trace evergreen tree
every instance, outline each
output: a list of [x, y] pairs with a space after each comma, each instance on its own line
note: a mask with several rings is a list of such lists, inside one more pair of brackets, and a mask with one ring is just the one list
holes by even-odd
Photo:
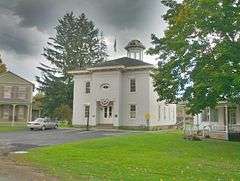
[[164, 16], [164, 20], [169, 24], [168, 28], [165, 32], [165, 35], [162, 39], [152, 34], [152, 42], [154, 46], [148, 52], [153, 55], [159, 55], [160, 62], [158, 68], [154, 71], [153, 75], [155, 90], [158, 92], [160, 100], [167, 100], [167, 102], [187, 101], [190, 108], [190, 112], [195, 114], [207, 107], [215, 107], [219, 101], [226, 101], [232, 103], [240, 103], [240, 14], [240, 1], [235, 0], [231, 1], [219, 0], [213, 0], [209, 1], [205, 0], [185, 0], [181, 3], [171, 0], [163, 0], [162, 3], [170, 8]]
[[71, 76], [67, 72], [71, 70], [83, 68], [99, 62], [105, 61], [107, 56], [106, 51], [106, 46], [102, 35], [100, 35], [99, 30], [95, 26], [93, 22], [88, 20], [85, 14], [81, 14], [78, 18], [72, 13], [68, 13], [58, 20], [58, 24], [55, 29], [56, 29], [56, 36], [49, 38], [49, 41], [44, 49], [43, 55], [47, 61], [46, 63], [41, 63], [41, 66], [37, 68], [42, 72], [42, 76], [37, 78], [37, 80], [40, 84], [39, 90], [45, 94], [44, 101], [43, 110], [47, 116], [53, 116], [55, 109], [62, 105], [67, 105], [72, 107], [73, 95], [73, 81]]

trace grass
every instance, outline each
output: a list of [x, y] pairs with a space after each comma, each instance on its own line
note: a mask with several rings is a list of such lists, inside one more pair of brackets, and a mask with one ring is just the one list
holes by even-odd
[[11, 124], [12, 123], [0, 123], [0, 133], [3, 132], [9, 132], [20, 131], [26, 129], [26, 123], [15, 123], [13, 127]]
[[208, 180], [212, 181], [217, 180], [240, 180], [240, 143], [214, 140], [202, 141], [188, 141], [183, 139], [181, 133], [146, 133], [137, 135], [119, 136], [111, 137], [88, 140], [55, 146], [32, 149], [29, 154], [24, 155], [24, 159], [32, 164], [45, 170], [52, 175], [58, 176], [63, 180], [138, 180], [175, 180], [179, 181]]

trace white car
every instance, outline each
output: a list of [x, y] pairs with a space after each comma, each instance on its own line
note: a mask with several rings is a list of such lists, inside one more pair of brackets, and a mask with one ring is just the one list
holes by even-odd
[[31, 129], [31, 130], [38, 129], [44, 130], [47, 129], [57, 129], [58, 127], [58, 123], [55, 121], [53, 121], [49, 118], [38, 118], [33, 121], [27, 123], [27, 127]]

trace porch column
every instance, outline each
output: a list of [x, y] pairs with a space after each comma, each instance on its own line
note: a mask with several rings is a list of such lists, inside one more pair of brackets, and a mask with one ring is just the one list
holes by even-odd
[[29, 122], [30, 120], [30, 105], [27, 105], [27, 120], [25, 121]]
[[12, 115], [12, 126], [14, 126], [15, 120], [15, 111], [16, 105], [15, 104], [11, 105], [13, 106]]
[[210, 124], [212, 122], [211, 117], [211, 108], [209, 106], [208, 110], [209, 114], [208, 112], [208, 119], [210, 120], [208, 120]]
[[228, 107], [226, 104], [225, 109], [225, 120], [226, 126], [225, 124], [226, 134], [226, 139], [228, 140], [229, 126], [228, 113]]
[[28, 114], [30, 114], [29, 119], [29, 121], [32, 121], [32, 104], [30, 104], [29, 109], [30, 113]]

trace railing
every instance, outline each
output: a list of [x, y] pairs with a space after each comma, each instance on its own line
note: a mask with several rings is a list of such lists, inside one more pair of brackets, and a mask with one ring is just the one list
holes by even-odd
[[191, 124], [183, 124], [183, 130], [185, 135], [191, 135], [199, 131], [199, 126]]
[[227, 130], [227, 126], [221, 125], [216, 125], [212, 124], [210, 125], [209, 126], [211, 131], [219, 131], [226, 132]]
[[[190, 135], [198, 132], [201, 131], [203, 136], [209, 135], [209, 133], [214, 132], [220, 132], [227, 133], [227, 127], [223, 125], [217, 125], [211, 124], [207, 125], [201, 124], [197, 125], [189, 124], [184, 124], [184, 133], [186, 134], [190, 134]], [[239, 130], [240, 130], [240, 125], [238, 126]]]
[[233, 125], [229, 125], [229, 128], [228, 129], [230, 133], [240, 133], [240, 125], [239, 124], [235, 124]]

